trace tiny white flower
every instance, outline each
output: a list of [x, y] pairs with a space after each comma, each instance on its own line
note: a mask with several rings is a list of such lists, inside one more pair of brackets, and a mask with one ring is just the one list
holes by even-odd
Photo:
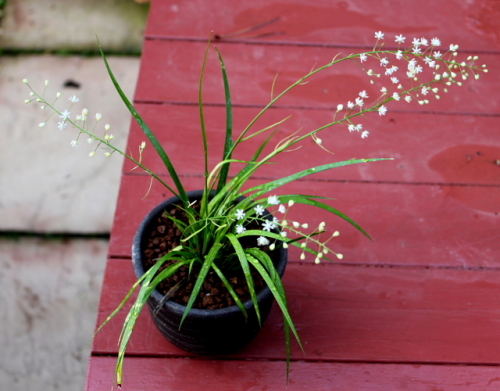
[[355, 131], [356, 130], [356, 126], [353, 124], [349, 124], [348, 127], [349, 132]]
[[360, 106], [360, 107], [364, 105], [364, 102], [362, 98], [358, 97], [355, 100], [356, 105]]
[[420, 40], [418, 38], [414, 38], [412, 42], [412, 45], [416, 47], [420, 46], [421, 44]]
[[397, 101], [401, 100], [400, 99], [400, 95], [396, 92], [394, 92], [392, 96], [393, 99]]
[[69, 98], [69, 99], [72, 103], [76, 103], [79, 102], [79, 98], [78, 98], [74, 95]]
[[63, 130], [66, 129], [67, 125], [68, 124], [64, 121], [60, 122], [58, 122], [58, 126], [59, 130]]
[[408, 96], [404, 96], [406, 97], [404, 98], [406, 102], [410, 103], [412, 99], [410, 95], [406, 95]]
[[384, 33], [383, 33], [380, 31], [375, 33], [375, 38], [380, 39], [384, 39]]
[[438, 59], [443, 55], [438, 51], [437, 51], [433, 53], [433, 57], [437, 59]]
[[236, 226], [236, 233], [239, 234], [244, 233], [246, 230], [246, 228], [242, 226], [244, 225], [239, 224], [237, 225]]
[[108, 124], [105, 125], [105, 129], [107, 132], [110, 128], [110, 125]]
[[364, 130], [361, 134], [361, 138], [367, 138], [369, 134], [369, 132], [365, 130], [365, 132]]
[[367, 61], [367, 55], [363, 53], [364, 54], [359, 55], [361, 56], [359, 57], [361, 62]]
[[385, 94], [387, 93], [387, 88], [386, 87], [382, 87], [381, 90], [382, 93]]
[[283, 231], [279, 233], [281, 234], [280, 235], [283, 237], [287, 237], [287, 232]]
[[380, 61], [380, 65], [383, 66], [387, 65], [389, 62], [390, 61], [386, 58], [382, 58]]
[[77, 145], [77, 141], [76, 140], [72, 140], [70, 143], [70, 144], [72, 147], [76, 147]]
[[429, 90], [429, 88], [427, 86], [423, 86], [421, 92], [423, 95], [427, 95]]
[[89, 109], [85, 108], [83, 109], [82, 110], [82, 116], [87, 116], [89, 111], [87, 110]]
[[64, 121], [68, 119], [69, 119], [69, 117], [71, 113], [67, 110], [66, 110], [61, 113], [60, 118]]
[[240, 220], [244, 218], [246, 214], [245, 213], [243, 209], [237, 209], [236, 214], [237, 221], [238, 220]]
[[92, 137], [88, 137], [90, 138], [87, 138], [87, 142], [90, 144], [93, 143], [94, 139]]
[[338, 104], [337, 107], [337, 111], [339, 111], [343, 110], [343, 105], [342, 104]]
[[355, 104], [353, 102], [349, 101], [347, 104], [348, 108], [351, 109], [355, 107]]
[[395, 42], [398, 43], [404, 43], [406, 39], [407, 38], [402, 35], [398, 35], [400, 36], [396, 36]]
[[257, 238], [257, 242], [258, 246], [264, 246], [269, 244], [270, 243], [268, 239], [266, 237], [262, 236], [261, 236]]
[[393, 76], [392, 78], [391, 76], [391, 79], [392, 83], [396, 84], [399, 83], [399, 79], [398, 78]]
[[283, 214], [286, 212], [286, 209], [284, 205], [280, 205], [278, 209], [279, 212]]
[[451, 51], [455, 52], [459, 47], [459, 45], [453, 44], [451, 44], [450, 47], [450, 51]]
[[432, 38], [431, 41], [431, 45], [434, 46], [439, 46], [441, 45], [441, 41], [437, 38]]
[[383, 105], [379, 107], [378, 110], [380, 116], [385, 115], [387, 111], [387, 110], [386, 106]]
[[272, 205], [276, 205], [280, 204], [279, 198], [275, 195], [268, 197], [268, 204]]
[[420, 44], [424, 46], [428, 46], [428, 40], [424, 38], [421, 38], [420, 43]]
[[266, 231], [270, 231], [269, 232], [277, 226], [272, 221], [268, 220], [266, 220], [262, 225], [262, 230]]
[[265, 210], [263, 206], [261, 205], [257, 205], [254, 209], [256, 214], [260, 216], [261, 214], [262, 216]]
[[364, 90], [360, 92], [359, 95], [361, 98], [367, 98], [370, 96], [368, 96], [366, 91]]
[[396, 58], [399, 60], [403, 58], [403, 52], [400, 50], [399, 49], [396, 53]]
[[415, 54], [421, 54], [421, 48], [419, 47], [415, 47], [412, 49], [412, 53]]
[[358, 131], [358, 132], [362, 130], [363, 129], [363, 125], [362, 124], [358, 124], [357, 126], [356, 124], [356, 131]]

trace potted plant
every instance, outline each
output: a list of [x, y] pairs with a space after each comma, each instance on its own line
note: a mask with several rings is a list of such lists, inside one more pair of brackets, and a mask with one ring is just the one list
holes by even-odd
[[[342, 126], [366, 139], [369, 133], [357, 119], [368, 114], [384, 116], [391, 101], [403, 100], [424, 105], [429, 103], [428, 94], [439, 98], [439, 93], [472, 77], [479, 78], [479, 72], [487, 72], [486, 65], [476, 66], [477, 56], [469, 56], [466, 61], [457, 61], [458, 45], [453, 44], [442, 54], [440, 39], [415, 38], [409, 47], [403, 47], [406, 38], [401, 35], [394, 37], [398, 49], [390, 50], [384, 49], [384, 34], [377, 31], [375, 47], [370, 51], [336, 57], [330, 62], [308, 73], [274, 97], [245, 128], [234, 134], [232, 121], [233, 115], [228, 77], [221, 53], [216, 49], [221, 66], [225, 95], [227, 120], [223, 156], [214, 168], [209, 167], [202, 91], [204, 71], [210, 46], [210, 40], [203, 60], [199, 90], [201, 137], [204, 147], [204, 187], [196, 192], [186, 192], [172, 161], [150, 129], [124, 94], [113, 74], [101, 49], [102, 56], [110, 77], [122, 99], [170, 174], [173, 186], [142, 164], [142, 156], [147, 143], [141, 143], [137, 158], [116, 148], [107, 124], [102, 136], [95, 134], [95, 125], [102, 117], [97, 113], [94, 126], [90, 126], [88, 109], [75, 116], [70, 113], [79, 99], [74, 96], [69, 98], [71, 105], [62, 111], [54, 106], [60, 95], [53, 101], [46, 97], [46, 89], [39, 95], [24, 78], [31, 91], [26, 103], [38, 102], [59, 116], [58, 128], [63, 131], [69, 126], [77, 129], [79, 138], [84, 136], [93, 147], [90, 158], [102, 149], [107, 157], [119, 152], [169, 190], [174, 197], [159, 205], [144, 220], [134, 240], [132, 254], [137, 281], [122, 302], [101, 327], [119, 311], [135, 290], [140, 290], [123, 325], [116, 372], [118, 385], [122, 380], [122, 365], [127, 344], [140, 312], [148, 304], [158, 328], [170, 340], [181, 348], [203, 354], [227, 353], [233, 348], [239, 348], [252, 339], [262, 326], [275, 299], [283, 315], [288, 359], [290, 352], [290, 334], [301, 344], [290, 313], [282, 281], [289, 245], [301, 249], [301, 259], [305, 259], [305, 253], [312, 254], [316, 263], [343, 258], [328, 244], [339, 232], [328, 232], [324, 222], [310, 229], [308, 224], [289, 220], [286, 213], [296, 204], [310, 205], [342, 218], [369, 237], [363, 229], [347, 216], [326, 203], [327, 197], [300, 194], [276, 195], [275, 190], [282, 186], [310, 175], [338, 167], [387, 159], [355, 159], [339, 162], [331, 162], [247, 189], [245, 185], [255, 172], [281, 153], [291, 151], [310, 138], [318, 147], [328, 151], [319, 136], [320, 132], [335, 125]], [[291, 90], [326, 69], [345, 61], [355, 62], [372, 82], [376, 77], [384, 80], [379, 97], [370, 99], [366, 91], [362, 91], [350, 101], [338, 104], [332, 121], [312, 131], [297, 131], [277, 142], [272, 152], [264, 152], [266, 147], [274, 142], [277, 127], [285, 122], [287, 118], [263, 129], [254, 130], [255, 123], [266, 111]], [[250, 160], [237, 159], [237, 147], [256, 137], [263, 138]], [[231, 177], [228, 171], [234, 163], [242, 167]], [[375, 61], [376, 71], [364, 66]], [[47, 120], [38, 126], [45, 128]], [[225, 326], [227, 320], [235, 323]], [[71, 143], [77, 145], [78, 138]]]

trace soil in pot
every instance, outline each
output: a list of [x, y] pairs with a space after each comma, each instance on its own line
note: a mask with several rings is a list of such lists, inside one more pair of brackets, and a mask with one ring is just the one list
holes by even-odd
[[[172, 220], [167, 217], [166, 212], [152, 222], [147, 233], [147, 243], [143, 252], [143, 262], [145, 270], [151, 268], [158, 259], [180, 244], [181, 233]], [[236, 304], [221, 280], [214, 272], [210, 272], [203, 285], [193, 307], [200, 309], [218, 309], [228, 307]], [[188, 266], [183, 266], [175, 275], [161, 283], [156, 289], [163, 295], [167, 294], [173, 287], [177, 288], [169, 299], [184, 306], [189, 300], [194, 284], [198, 275], [199, 269], [193, 268], [190, 275]], [[244, 274], [241, 269], [224, 271], [226, 277], [243, 302], [251, 298]], [[265, 284], [262, 278], [255, 269], [251, 268], [256, 292], [264, 288]], [[174, 207], [169, 212], [174, 218], [187, 222], [185, 211]], [[255, 247], [256, 237], [245, 237], [241, 243], [243, 247]], [[275, 264], [277, 251], [270, 251], [268, 246], [259, 247], [268, 253]], [[257, 222], [251, 222], [247, 229], [259, 229]], [[168, 266], [172, 263], [166, 263], [164, 267]]]

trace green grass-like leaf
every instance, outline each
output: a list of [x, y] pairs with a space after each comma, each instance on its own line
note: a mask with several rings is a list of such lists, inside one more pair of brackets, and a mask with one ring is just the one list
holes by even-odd
[[164, 183], [163, 183], [172, 193], [180, 198], [186, 206], [188, 198], [184, 188], [170, 159], [160, 143], [156, 137], [140, 115], [128, 99], [121, 88], [114, 75], [109, 65], [106, 57], [99, 41], [98, 40], [99, 49], [109, 75], [117, 91], [125, 105], [128, 109], [152, 144], [158, 155], [162, 160], [169, 173], [173, 180], [178, 192], [175, 191]]

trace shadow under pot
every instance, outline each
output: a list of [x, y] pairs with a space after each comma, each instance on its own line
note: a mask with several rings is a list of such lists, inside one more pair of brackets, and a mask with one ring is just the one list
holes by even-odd
[[[248, 300], [243, 303], [248, 315], [246, 320], [240, 309], [235, 305], [217, 309], [206, 309], [192, 308], [179, 329], [180, 322], [186, 307], [170, 299], [164, 301], [160, 308], [157, 307], [164, 297], [157, 289], [152, 294], [147, 302], [154, 322], [159, 330], [172, 344], [185, 351], [197, 354], [212, 355], [228, 354], [236, 351], [246, 345], [259, 333], [271, 310], [274, 298], [269, 288], [265, 285], [257, 295], [261, 317], [261, 325], [259, 325], [252, 300]], [[152, 228], [165, 211], [171, 211], [176, 204], [181, 204], [179, 197], [173, 197], [156, 206], [145, 218], [138, 229], [134, 238], [132, 250], [132, 260], [135, 273], [138, 279], [144, 274], [144, 255]], [[279, 246], [270, 255], [278, 273], [282, 278], [287, 262], [287, 249]], [[192, 191], [187, 193], [190, 201], [201, 200], [202, 191]], [[273, 217], [268, 213], [269, 218]]]

